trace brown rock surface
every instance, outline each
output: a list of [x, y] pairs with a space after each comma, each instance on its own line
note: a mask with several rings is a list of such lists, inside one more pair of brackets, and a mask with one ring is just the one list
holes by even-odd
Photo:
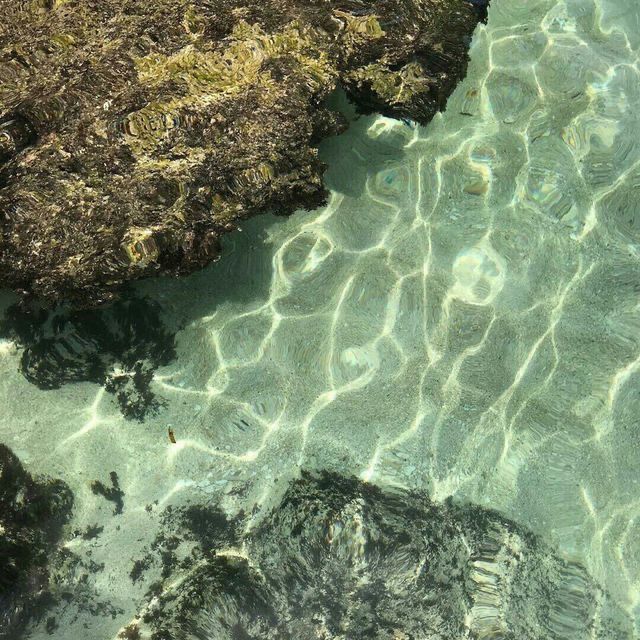
[[114, 298], [123, 282], [159, 274], [186, 274], [217, 258], [220, 235], [236, 228], [238, 221], [263, 212], [287, 213], [321, 205], [326, 196], [316, 146], [323, 137], [339, 133], [346, 126], [343, 117], [325, 107], [325, 99], [340, 85], [364, 112], [377, 111], [426, 123], [443, 104], [466, 67], [468, 42], [479, 16], [466, 0], [43, 0], [0, 0], [0, 231], [0, 284], [54, 303], [65, 299], [79, 306], [94, 306]]

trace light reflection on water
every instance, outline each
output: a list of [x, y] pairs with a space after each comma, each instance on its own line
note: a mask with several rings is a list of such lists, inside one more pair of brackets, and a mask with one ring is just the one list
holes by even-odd
[[[187, 280], [146, 282], [138, 288], [159, 300], [176, 323], [187, 322], [177, 337], [178, 359], [157, 372], [153, 386], [168, 404], [142, 426], [124, 421], [109, 395], [89, 383], [47, 392], [34, 390], [16, 373], [19, 351], [1, 342], [2, 394], [14, 400], [1, 420], [6, 442], [29, 464], [65, 478], [77, 495], [77, 526], [105, 521], [104, 536], [92, 556], [108, 568], [97, 579], [97, 590], [132, 614], [131, 595], [140, 593], [126, 578], [132, 557], [148, 541], [154, 516], [142, 516], [148, 503], [168, 504], [186, 493], [219, 498], [228, 510], [272, 504], [299, 466], [351, 472], [371, 482], [426, 489], [438, 501], [453, 495], [496, 509], [543, 536], [566, 556], [580, 561], [634, 617], [638, 617], [640, 577], [638, 416], [640, 412], [640, 253], [640, 128], [639, 7], [629, 0], [532, 0], [517, 2], [495, 0], [488, 24], [476, 32], [468, 77], [429, 128], [416, 128], [384, 118], [360, 118], [341, 139], [324, 144], [332, 196], [326, 208], [283, 219], [258, 218], [226, 241], [226, 258]], [[125, 513], [118, 521], [86, 485], [116, 468], [126, 494]], [[124, 621], [90, 621], [112, 634]], [[176, 446], [166, 440], [167, 426], [176, 431]]]

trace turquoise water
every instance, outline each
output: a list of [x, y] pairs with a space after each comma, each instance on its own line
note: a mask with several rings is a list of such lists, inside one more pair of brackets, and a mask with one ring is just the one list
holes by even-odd
[[[253, 219], [226, 240], [222, 261], [186, 279], [144, 282], [137, 289], [161, 303], [168, 324], [178, 328], [175, 361], [157, 370], [151, 387], [164, 404], [141, 424], [124, 419], [112, 395], [94, 383], [70, 384], [49, 392], [36, 389], [18, 372], [21, 348], [9, 340], [0, 343], [3, 439], [30, 469], [63, 478], [77, 495], [72, 527], [104, 526], [96, 540], [71, 539], [67, 548], [106, 567], [89, 578], [94, 593], [117, 610], [115, 616], [78, 614], [71, 605], [60, 611], [54, 638], [111, 638], [140, 611], [148, 584], [129, 580], [132, 563], [154, 539], [163, 507], [193, 500], [217, 502], [230, 515], [244, 509], [257, 519], [279, 500], [287, 483], [303, 467], [352, 474], [377, 485], [423, 489], [438, 503], [450, 497], [496, 510], [541, 537], [566, 559], [579, 562], [640, 627], [640, 207], [640, 5], [631, 0], [494, 0], [487, 24], [476, 31], [468, 74], [445, 109], [426, 129], [381, 117], [357, 118], [345, 135], [322, 145], [331, 197], [326, 208], [290, 217]], [[123, 514], [112, 517], [112, 504], [91, 492], [91, 481], [107, 479], [114, 469], [125, 494]], [[50, 637], [42, 627], [32, 638]]]

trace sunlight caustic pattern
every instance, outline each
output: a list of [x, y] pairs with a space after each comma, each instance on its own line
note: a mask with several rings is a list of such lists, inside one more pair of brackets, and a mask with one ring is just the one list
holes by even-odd
[[[438, 499], [459, 494], [523, 517], [571, 554], [588, 555], [598, 575], [633, 609], [639, 604], [640, 548], [620, 515], [640, 514], [636, 485], [638, 444], [630, 436], [638, 407], [640, 320], [638, 303], [640, 146], [638, 45], [626, 35], [624, 19], [610, 3], [537, 1], [524, 3], [495, 2], [488, 26], [476, 33], [469, 76], [427, 131], [382, 117], [358, 120], [340, 143], [326, 145], [332, 198], [325, 209], [269, 229], [272, 252], [268, 295], [250, 305], [227, 305], [191, 324], [184, 337], [187, 357], [196, 339], [211, 353], [199, 363], [200, 387], [193, 384], [194, 366], [166, 373], [159, 382], [167, 391], [202, 396], [202, 422], [228, 462], [253, 462], [272, 449], [302, 464], [352, 468], [367, 480], [428, 487]], [[343, 181], [362, 181], [357, 193]], [[264, 222], [250, 224], [254, 234]]]
[[[352, 472], [377, 483], [426, 488], [438, 501], [453, 495], [497, 509], [543, 535], [569, 557], [579, 559], [624, 607], [640, 618], [640, 445], [636, 438], [640, 408], [640, 197], [640, 8], [628, 0], [530, 0], [520, 2], [494, 0], [488, 24], [475, 33], [468, 76], [450, 99], [447, 110], [426, 129], [381, 117], [357, 119], [344, 137], [324, 144], [331, 196], [327, 207], [287, 219], [263, 218], [248, 222], [244, 231], [228, 238], [223, 261], [185, 280], [142, 283], [140, 289], [162, 300], [178, 321], [187, 320], [177, 339], [178, 360], [155, 375], [154, 387], [167, 405], [145, 425], [135, 427], [137, 442], [127, 450], [123, 435], [105, 434], [125, 428], [107, 395], [98, 393], [80, 419], [65, 418], [69, 428], [49, 455], [53, 458], [72, 445], [81, 457], [117, 439], [119, 455], [132, 457], [168, 426], [175, 428], [179, 443], [158, 445], [156, 452], [157, 496], [164, 499], [187, 486], [223, 496], [230, 509], [268, 503], [299, 466]], [[153, 499], [148, 468], [128, 462], [130, 493]]]

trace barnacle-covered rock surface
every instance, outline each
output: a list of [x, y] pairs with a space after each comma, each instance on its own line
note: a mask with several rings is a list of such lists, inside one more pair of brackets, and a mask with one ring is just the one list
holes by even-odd
[[325, 106], [325, 99], [341, 85], [362, 109], [426, 122], [442, 105], [466, 67], [468, 44], [480, 14], [469, 0], [67, 0], [0, 0], [0, 284], [55, 302], [65, 299], [81, 306], [93, 306], [114, 298], [123, 282], [157, 274], [180, 274], [195, 270], [218, 257], [220, 235], [236, 228], [239, 220], [266, 211], [284, 214], [322, 204], [325, 194], [316, 146], [320, 139], [344, 130], [345, 119]]

